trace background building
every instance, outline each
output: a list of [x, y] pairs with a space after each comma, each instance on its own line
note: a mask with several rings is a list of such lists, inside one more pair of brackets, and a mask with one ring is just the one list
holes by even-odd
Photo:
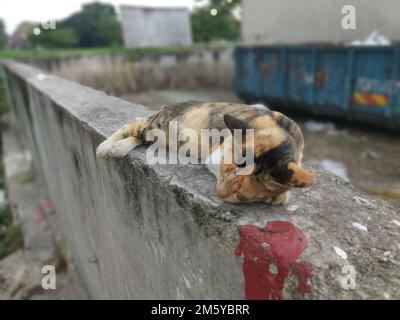
[[[243, 15], [242, 36], [244, 43], [260, 43], [264, 44], [285, 43], [332, 42], [352, 41], [358, 39], [365, 39], [372, 31], [377, 30], [391, 40], [400, 40], [400, 21], [399, 17], [400, 7], [400, 0], [384, 0], [380, 1], [368, 0], [317, 0], [304, 0], [300, 1], [292, 0], [243, 0]], [[356, 10], [356, 30], [346, 30], [342, 28], [342, 8], [346, 5], [353, 5]]]
[[125, 47], [155, 47], [181, 45], [192, 45], [192, 40], [190, 18], [188, 8], [173, 7], [165, 8], [158, 7], [125, 6], [121, 6], [121, 14], [123, 30], [123, 36]]

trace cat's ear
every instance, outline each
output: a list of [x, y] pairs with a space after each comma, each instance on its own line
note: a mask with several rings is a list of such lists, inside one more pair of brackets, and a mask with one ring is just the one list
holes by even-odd
[[241, 130], [242, 132], [242, 138], [244, 138], [246, 134], [246, 129], [254, 129], [249, 124], [237, 118], [227, 114], [225, 114], [223, 118], [224, 120], [224, 122], [228, 129], [231, 131], [232, 135], [234, 135], [234, 130]]
[[289, 183], [291, 187], [308, 187], [314, 184], [315, 179], [313, 174], [297, 165], [295, 162], [290, 162], [288, 165], [288, 169], [293, 172], [292, 173], [291, 179]]

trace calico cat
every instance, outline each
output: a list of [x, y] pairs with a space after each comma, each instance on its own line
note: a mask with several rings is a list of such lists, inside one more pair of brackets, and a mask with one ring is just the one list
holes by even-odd
[[[207, 157], [214, 160], [214, 164], [207, 164], [208, 169], [217, 177], [217, 193], [224, 200], [231, 203], [244, 202], [256, 202], [261, 201], [273, 204], [281, 204], [288, 201], [288, 189], [296, 187], [310, 187], [314, 182], [314, 175], [301, 167], [304, 145], [302, 132], [295, 122], [279, 112], [271, 111], [267, 107], [258, 105], [254, 106], [241, 104], [225, 103], [214, 103], [190, 101], [164, 107], [154, 114], [125, 125], [118, 130], [109, 138], [99, 145], [96, 152], [98, 157], [123, 157], [132, 149], [143, 144], [151, 144], [145, 139], [151, 129], [160, 129], [168, 135], [170, 121], [176, 121], [179, 130], [190, 129], [201, 134], [201, 129], [215, 129], [222, 130], [227, 128], [232, 132], [226, 139], [222, 139], [217, 148], [211, 149], [208, 144], [199, 140], [199, 150], [194, 156], [201, 157], [205, 148]], [[234, 163], [225, 164], [223, 160], [229, 152], [233, 152], [233, 130], [242, 130], [242, 144], [246, 144], [244, 138], [248, 129], [253, 129], [253, 146], [254, 162], [251, 173], [247, 175], [240, 175], [236, 173], [240, 166]]]

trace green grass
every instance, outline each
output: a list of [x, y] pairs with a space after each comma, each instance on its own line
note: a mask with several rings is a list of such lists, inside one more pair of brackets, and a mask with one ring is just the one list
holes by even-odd
[[20, 228], [14, 225], [13, 224], [11, 207], [7, 204], [0, 206], [0, 259], [1, 259], [23, 246], [23, 239], [22, 234]]
[[23, 246], [23, 237], [20, 229], [16, 226], [12, 226], [8, 228], [7, 228], [5, 233], [4, 234], [0, 234], [0, 260], [12, 253]]
[[5, 171], [4, 167], [0, 161], [0, 190], [4, 190], [5, 188]]
[[196, 44], [191, 46], [178, 46], [170, 47], [148, 48], [134, 48], [136, 49], [120, 47], [96, 48], [85, 48], [63, 49], [53, 49], [31, 50], [0, 50], [0, 59], [14, 59], [19, 60], [35, 58], [63, 58], [84, 55], [117, 55], [119, 54], [129, 56], [135, 56], [145, 54], [182, 53], [188, 53], [204, 49], [216, 49], [228, 47], [232, 45], [204, 44]]
[[[21, 231], [19, 227], [13, 224], [12, 211], [10, 206], [8, 203], [0, 204], [0, 259], [1, 259], [23, 246], [23, 237]], [[0, 163], [0, 190], [5, 190], [5, 172], [2, 163]]]
[[[23, 239], [21, 231], [19, 227], [14, 225], [12, 217], [12, 211], [10, 205], [6, 203], [7, 204], [0, 204], [0, 260], [6, 256], [22, 246], [23, 244]], [[0, 189], [3, 190], [5, 189], [5, 176], [4, 167], [0, 163]]]

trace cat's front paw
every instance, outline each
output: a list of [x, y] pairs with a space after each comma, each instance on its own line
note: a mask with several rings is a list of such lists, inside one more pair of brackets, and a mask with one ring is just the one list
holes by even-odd
[[273, 205], [280, 205], [285, 204], [289, 201], [290, 197], [290, 193], [288, 191], [271, 198], [269, 198], [268, 201], [264, 201]]
[[99, 158], [103, 158], [109, 156], [114, 144], [114, 143], [113, 139], [109, 138], [101, 143], [97, 148], [96, 151], [96, 156]]
[[120, 140], [116, 142], [112, 145], [111, 149], [108, 154], [108, 156], [113, 157], [119, 158], [123, 157], [129, 153], [137, 144], [135, 143], [135, 139], [132, 137], [128, 137], [128, 138]]

